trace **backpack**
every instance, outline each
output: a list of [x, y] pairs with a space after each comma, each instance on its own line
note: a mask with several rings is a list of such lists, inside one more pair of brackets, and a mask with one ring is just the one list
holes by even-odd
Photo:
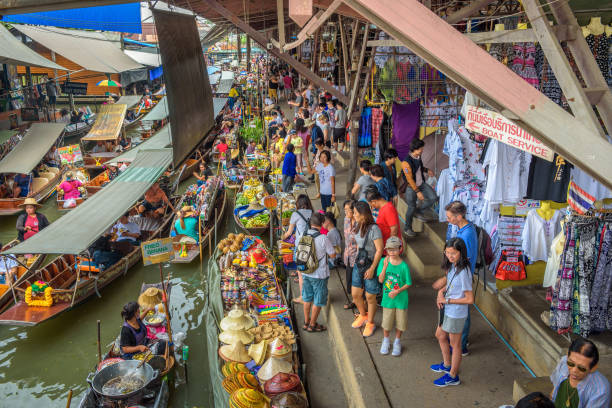
[[320, 261], [317, 257], [315, 243], [315, 239], [322, 234], [320, 232], [316, 232], [311, 235], [306, 233], [301, 237], [296, 249], [295, 258], [295, 262], [297, 266], [297, 270], [304, 274], [310, 274], [317, 270]]

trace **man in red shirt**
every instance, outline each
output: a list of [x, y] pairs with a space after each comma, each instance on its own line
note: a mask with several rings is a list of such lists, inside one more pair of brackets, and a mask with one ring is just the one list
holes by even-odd
[[370, 190], [366, 195], [366, 199], [371, 207], [378, 210], [378, 216], [376, 222], [382, 232], [383, 240], [383, 245], [385, 245], [387, 241], [392, 235], [402, 239], [401, 235], [399, 219], [397, 211], [391, 202], [385, 200], [378, 191]]

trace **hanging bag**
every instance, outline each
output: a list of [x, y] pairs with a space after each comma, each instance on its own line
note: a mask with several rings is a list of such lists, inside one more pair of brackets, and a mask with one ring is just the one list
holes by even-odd
[[371, 225], [366, 233], [364, 241], [364, 245], [359, 247], [357, 255], [355, 262], [355, 266], [356, 265], [360, 274], [364, 274], [371, 266], [373, 262], [373, 259], [369, 257], [368, 251], [364, 248], [370, 233], [372, 227]]

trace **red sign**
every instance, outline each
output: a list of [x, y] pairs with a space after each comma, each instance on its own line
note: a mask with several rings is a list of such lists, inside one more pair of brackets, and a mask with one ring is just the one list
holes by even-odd
[[466, 128], [471, 131], [481, 134], [536, 156], [552, 162], [554, 156], [554, 152], [529, 133], [500, 114], [496, 112], [470, 105], [468, 105], [468, 109], [466, 121]]

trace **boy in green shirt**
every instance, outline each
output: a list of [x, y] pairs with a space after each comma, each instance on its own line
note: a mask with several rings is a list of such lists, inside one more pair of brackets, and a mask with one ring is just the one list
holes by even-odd
[[381, 304], [383, 308], [383, 312], [382, 327], [384, 336], [380, 350], [381, 354], [385, 355], [389, 353], [390, 343], [389, 336], [390, 332], [394, 327], [396, 330], [396, 336], [393, 344], [392, 355], [398, 357], [401, 353], [401, 347], [400, 340], [402, 332], [406, 330], [407, 326], [407, 310], [409, 302], [409, 298], [407, 290], [412, 284], [408, 265], [404, 262], [400, 256], [402, 246], [402, 242], [400, 238], [393, 236], [388, 239], [385, 246], [387, 256], [381, 260], [378, 266], [377, 271], [378, 278], [383, 287], [383, 295]]

